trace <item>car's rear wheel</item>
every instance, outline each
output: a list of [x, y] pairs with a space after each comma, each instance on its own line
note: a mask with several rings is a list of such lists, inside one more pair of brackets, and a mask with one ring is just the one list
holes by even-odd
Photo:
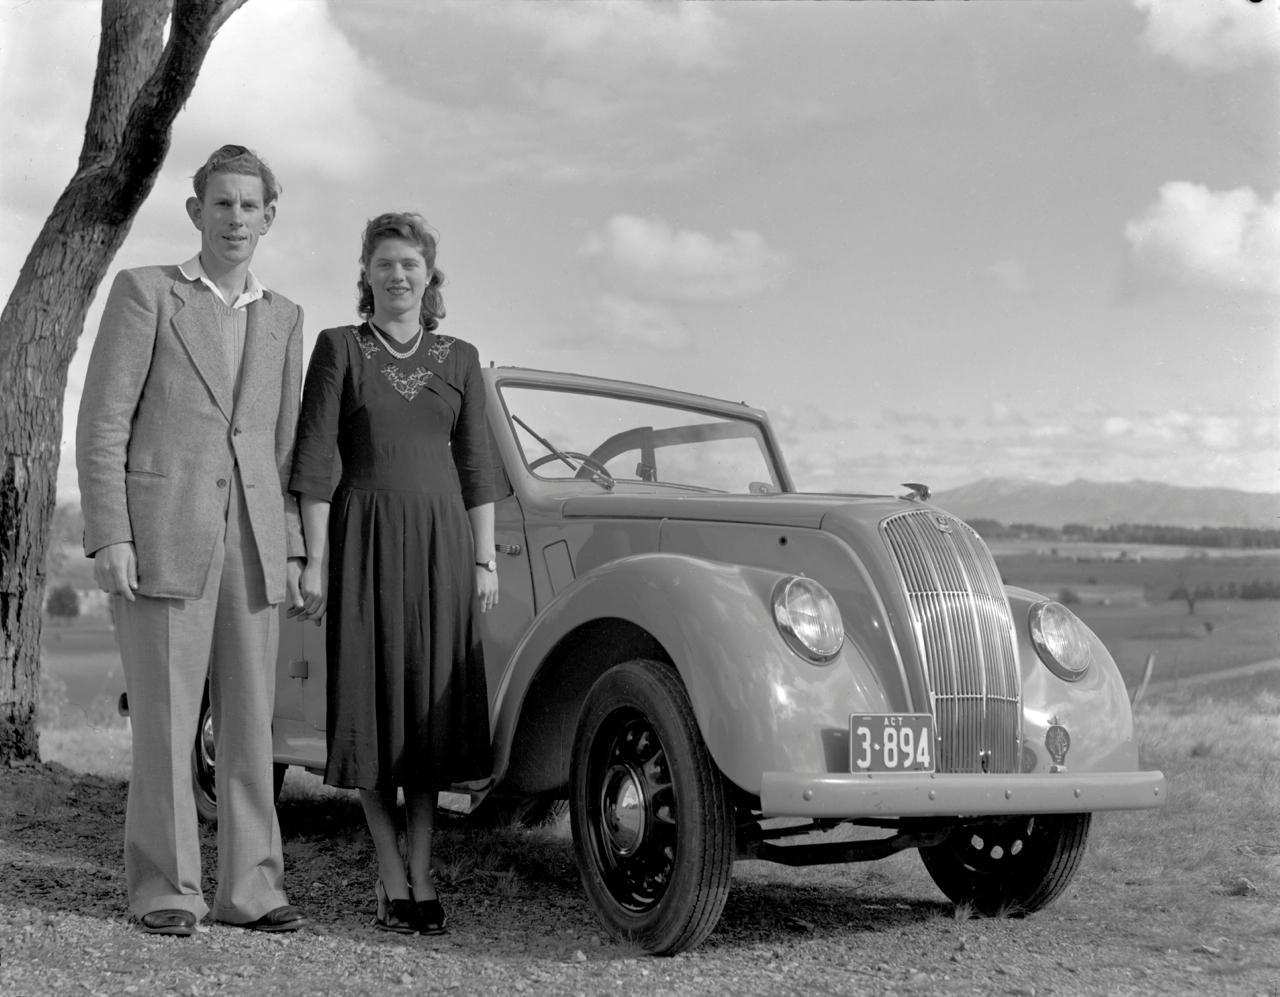
[[955, 829], [941, 844], [919, 850], [925, 867], [941, 891], [956, 904], [970, 906], [978, 915], [1003, 916], [1031, 913], [1048, 905], [1067, 888], [1077, 871], [1085, 853], [1091, 813], [1024, 816], [995, 819]]
[[[191, 774], [197, 814], [200, 820], [211, 825], [217, 825], [217, 799], [215, 779], [216, 769], [216, 748], [211, 707], [208, 687], [206, 683], [200, 710], [196, 734], [191, 757]], [[273, 799], [278, 799], [288, 765], [276, 763], [273, 767]]]
[[734, 855], [734, 808], [724, 781], [701, 738], [691, 705], [675, 671], [657, 662], [636, 659], [608, 670], [593, 686], [585, 700], [574, 739], [570, 776], [570, 814], [576, 856], [585, 890], [605, 928], [613, 937], [634, 943], [652, 954], [673, 954], [697, 945], [714, 929], [728, 896]]

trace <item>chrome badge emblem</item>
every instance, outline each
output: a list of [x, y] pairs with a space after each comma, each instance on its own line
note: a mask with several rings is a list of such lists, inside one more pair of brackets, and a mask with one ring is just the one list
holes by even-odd
[[1055, 765], [1060, 767], [1064, 765], [1066, 757], [1070, 747], [1071, 739], [1067, 729], [1054, 717], [1045, 735], [1045, 745]]
[[947, 517], [940, 515], [935, 515], [933, 518], [934, 524], [941, 533], [950, 534], [953, 528], [951, 520]]

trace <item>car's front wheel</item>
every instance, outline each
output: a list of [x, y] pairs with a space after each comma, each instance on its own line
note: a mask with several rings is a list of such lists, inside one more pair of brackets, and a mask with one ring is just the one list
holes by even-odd
[[592, 687], [583, 706], [573, 744], [570, 777], [570, 815], [576, 856], [586, 893], [609, 934], [656, 954], [674, 954], [698, 944], [714, 929], [728, 896], [734, 855], [734, 810], [725, 782], [701, 738], [691, 704], [674, 670], [656, 661], [634, 660], [610, 669]]
[[[213, 721], [208, 686], [206, 685], [202, 700], [191, 758], [191, 775], [197, 813], [200, 820], [211, 825], [217, 825], [217, 799], [215, 779], [216, 767], [216, 748]], [[273, 768], [273, 800], [279, 797], [286, 771], [287, 765], [276, 763]]]
[[957, 828], [940, 844], [919, 850], [928, 873], [945, 895], [957, 905], [969, 905], [978, 915], [1001, 916], [1031, 913], [1048, 905], [1067, 888], [1083, 860], [1092, 814], [1083, 813], [1009, 817]]

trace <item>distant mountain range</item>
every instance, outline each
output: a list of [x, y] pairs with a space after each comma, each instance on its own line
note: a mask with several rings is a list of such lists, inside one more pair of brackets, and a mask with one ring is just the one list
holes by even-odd
[[1123, 483], [1101, 483], [1080, 479], [1061, 486], [1023, 479], [993, 478], [933, 494], [933, 503], [963, 519], [991, 519], [1007, 525], [1021, 523], [1058, 528], [1070, 522], [1099, 528], [1124, 523], [1190, 527], [1230, 527], [1256, 529], [1280, 529], [1280, 493], [1256, 493], [1224, 488], [1191, 488], [1139, 480]]

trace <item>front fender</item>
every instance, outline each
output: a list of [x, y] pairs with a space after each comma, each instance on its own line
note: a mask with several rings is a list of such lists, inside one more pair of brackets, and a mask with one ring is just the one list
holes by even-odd
[[[649, 635], [675, 667], [687, 692], [706, 745], [721, 771], [742, 790], [758, 795], [764, 771], [848, 771], [848, 717], [851, 712], [889, 712], [889, 701], [872, 664], [849, 639], [835, 660], [819, 666], [800, 657], [786, 645], [773, 622], [771, 596], [775, 585], [786, 573], [671, 554], [653, 553], [616, 560], [578, 579], [544, 609], [513, 654], [494, 699], [494, 772], [501, 778], [511, 763], [512, 748], [531, 688], [545, 662], [555, 656], [576, 633], [604, 621], [618, 620]], [[546, 738], [564, 746], [577, 719], [576, 704], [572, 716], [550, 716], [542, 709], [538, 732], [522, 732], [520, 750]], [[573, 673], [592, 670], [592, 656], [610, 653], [593, 640], [574, 647]], [[563, 700], [558, 713], [568, 712], [570, 703]]]
[[1069, 682], [1057, 677], [1040, 660], [1031, 639], [1029, 617], [1032, 606], [1045, 601], [1044, 596], [1022, 588], [1005, 587], [1017, 632], [1023, 696], [1024, 753], [1030, 751], [1036, 760], [1033, 769], [1024, 760], [1023, 771], [1049, 772], [1054, 763], [1046, 744], [1046, 734], [1053, 724], [1067, 729], [1071, 744], [1063, 766], [1067, 772], [1114, 772], [1137, 771], [1139, 764], [1130, 704], [1124, 682], [1108, 649], [1091, 629], [1093, 665], [1081, 680]]

